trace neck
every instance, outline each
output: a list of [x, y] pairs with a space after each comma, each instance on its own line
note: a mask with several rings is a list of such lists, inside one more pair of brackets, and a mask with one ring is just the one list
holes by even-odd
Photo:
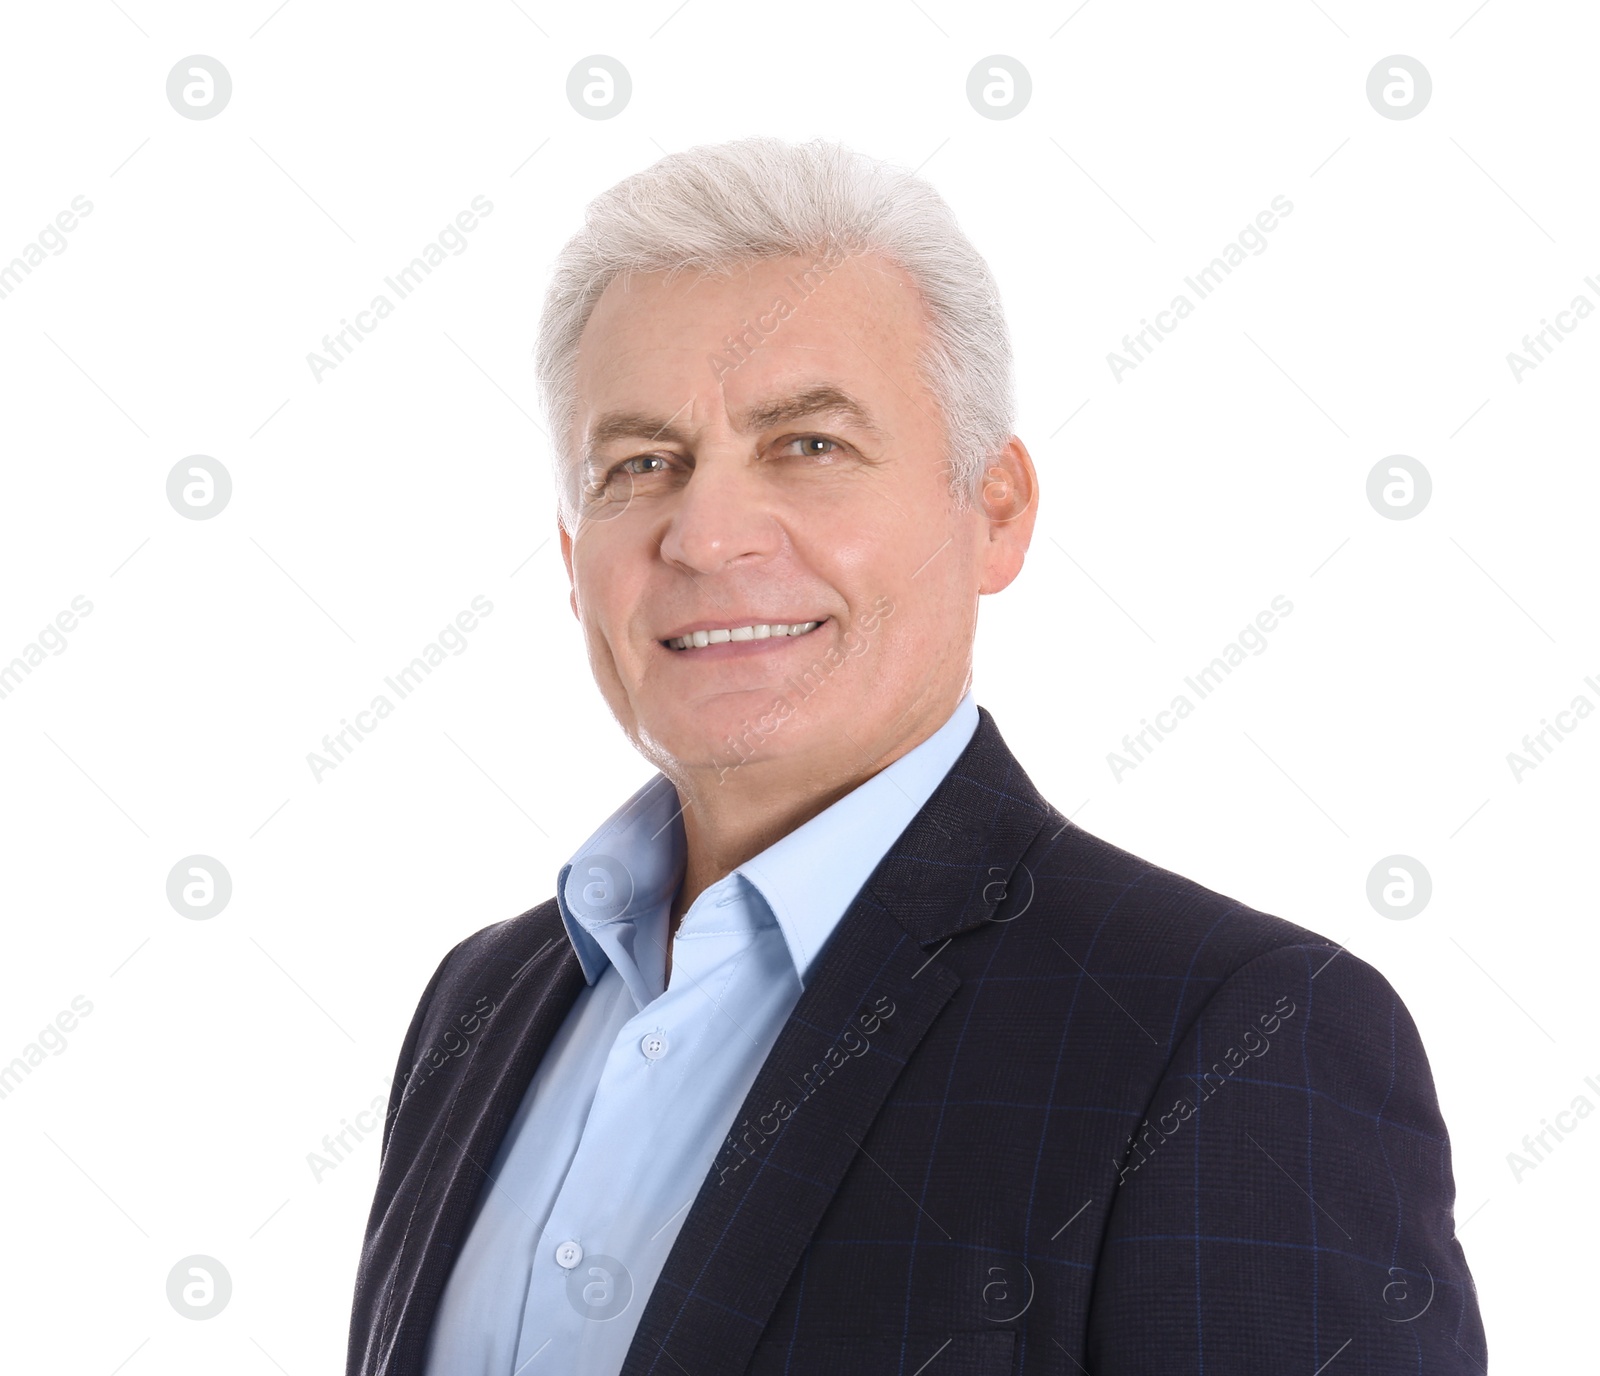
[[956, 704], [951, 702], [941, 711], [926, 715], [910, 730], [890, 734], [891, 744], [881, 746], [875, 757], [846, 737], [847, 753], [749, 761], [733, 770], [723, 767], [685, 767], [680, 760], [664, 771], [675, 785], [681, 805], [686, 847], [685, 872], [670, 912], [669, 939], [692, 904], [704, 890], [831, 806], [934, 734], [948, 720]]
[[686, 856], [684, 876], [671, 908], [671, 930], [674, 934], [684, 914], [703, 891], [849, 793], [890, 761], [832, 780], [799, 781], [801, 788], [779, 789], [775, 778], [771, 788], [726, 789], [713, 777], [708, 781], [693, 777], [675, 782], [683, 809]]

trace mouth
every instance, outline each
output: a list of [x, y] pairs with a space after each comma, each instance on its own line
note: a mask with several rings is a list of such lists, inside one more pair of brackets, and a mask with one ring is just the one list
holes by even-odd
[[760, 623], [699, 629], [659, 641], [662, 646], [676, 653], [699, 653], [714, 647], [747, 646], [753, 649], [757, 642], [767, 642], [760, 648], [775, 648], [777, 644], [802, 638], [812, 633], [825, 622], [827, 618], [794, 623]]

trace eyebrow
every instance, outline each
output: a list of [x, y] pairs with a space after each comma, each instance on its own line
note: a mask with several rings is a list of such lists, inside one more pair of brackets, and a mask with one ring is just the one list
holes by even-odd
[[[751, 433], [808, 417], [831, 416], [844, 419], [878, 439], [884, 434], [874, 422], [868, 409], [843, 389], [829, 384], [818, 384], [787, 396], [759, 401], [732, 416], [734, 428], [741, 433]], [[689, 446], [688, 434], [673, 423], [676, 415], [664, 418], [641, 411], [621, 410], [604, 413], [589, 430], [584, 463], [593, 463], [602, 448], [618, 440], [641, 439]]]

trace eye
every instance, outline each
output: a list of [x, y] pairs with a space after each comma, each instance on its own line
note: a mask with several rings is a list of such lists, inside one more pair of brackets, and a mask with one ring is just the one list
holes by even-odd
[[[643, 476], [647, 474], [665, 471], [668, 463], [662, 455], [647, 454], [632, 457], [621, 462], [613, 468], [612, 473], [626, 473], [632, 476]], [[647, 468], [642, 465], [655, 464], [660, 467]]]
[[623, 492], [632, 493], [639, 480], [665, 473], [670, 467], [668, 458], [659, 454], [643, 454], [630, 457], [619, 461], [608, 468], [591, 470], [593, 475], [587, 482], [587, 491], [592, 498], [614, 497]]
[[[782, 442], [782, 447], [799, 446], [798, 455], [805, 458], [828, 458], [843, 452], [843, 447], [839, 442], [820, 435], [802, 435], [788, 438]], [[825, 446], [825, 448], [816, 448], [812, 446]]]

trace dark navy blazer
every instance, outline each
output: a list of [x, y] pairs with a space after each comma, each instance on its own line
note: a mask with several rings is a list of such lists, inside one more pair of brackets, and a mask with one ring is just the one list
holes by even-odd
[[[1454, 1231], [1451, 1153], [1423, 1046], [1404, 1005], [1380, 973], [1316, 933], [1244, 906], [1110, 845], [1070, 823], [1037, 793], [984, 711], [971, 743], [841, 918], [701, 1186], [639, 1321], [624, 1376], [852, 1376], [999, 1376], [1003, 1373], [1399, 1374], [1483, 1372], [1487, 1353], [1473, 1284]], [[553, 900], [471, 935], [446, 955], [424, 992], [404, 1041], [384, 1132], [380, 1175], [358, 1269], [348, 1355], [348, 1376], [420, 1376], [427, 1332], [497, 1149], [538, 1063], [584, 982]]]

